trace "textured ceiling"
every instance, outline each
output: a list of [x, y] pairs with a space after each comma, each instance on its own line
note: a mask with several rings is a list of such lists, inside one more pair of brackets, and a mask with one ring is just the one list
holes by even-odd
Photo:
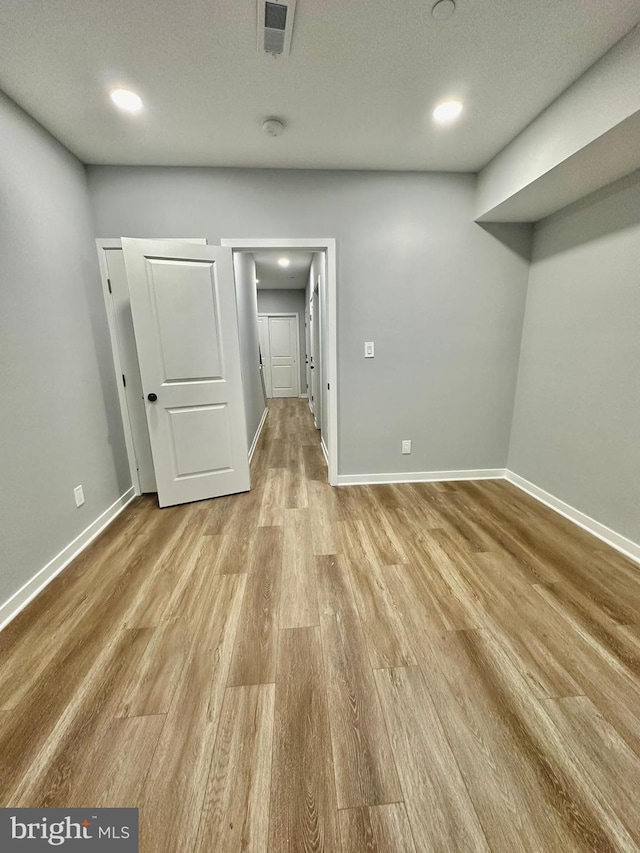
[[[87, 163], [476, 171], [635, 24], [640, 16], [639, 0], [458, 0], [454, 17], [442, 23], [431, 17], [431, 0], [298, 0], [290, 57], [277, 59], [256, 52], [256, 6], [254, 0], [4, 0], [0, 5], [0, 87]], [[106, 95], [115, 86], [133, 87], [143, 98], [147, 108], [137, 117], [118, 114]], [[462, 98], [466, 106], [461, 122], [446, 129], [434, 126], [430, 113], [435, 103], [450, 96]], [[284, 135], [274, 139], [261, 134], [262, 120], [276, 114], [288, 124]]]
[[[264, 250], [253, 253], [256, 264], [256, 275], [259, 281], [258, 289], [305, 289], [309, 279], [309, 272], [312, 260], [312, 253], [300, 251], [279, 249], [277, 250]], [[286, 268], [279, 266], [277, 260], [286, 256], [290, 261], [290, 265]]]

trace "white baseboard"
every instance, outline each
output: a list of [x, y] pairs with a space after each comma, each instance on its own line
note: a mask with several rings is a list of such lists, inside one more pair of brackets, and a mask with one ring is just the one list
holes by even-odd
[[[338, 475], [338, 486], [379, 484], [491, 479], [505, 479], [509, 482], [623, 554], [635, 562], [640, 563], [640, 545], [611, 529], [518, 475], [508, 469], [480, 469], [476, 470], [374, 474], [358, 474]], [[322, 445], [326, 457], [326, 448]]]
[[346, 474], [338, 475], [338, 486], [355, 485], [432, 482], [487, 479], [503, 479], [505, 475], [505, 469], [476, 469], [473, 470], [435, 471], [425, 472], [408, 472], [373, 474]]
[[308, 398], [308, 394], [306, 393], [302, 393], [299, 395], [299, 399], [306, 399]]
[[0, 631], [11, 621], [74, 559], [109, 525], [135, 497], [133, 485], [59, 553], [5, 602], [0, 607]]
[[329, 464], [328, 455], [328, 451], [323, 437], [321, 435], [321, 448], [327, 465]]
[[616, 532], [527, 480], [507, 469], [505, 473], [505, 479], [539, 501], [552, 509], [634, 561], [640, 563], [640, 545]]
[[259, 439], [269, 410], [266, 406], [257, 429], [252, 443], [249, 451], [248, 458], [250, 464], [253, 456]]

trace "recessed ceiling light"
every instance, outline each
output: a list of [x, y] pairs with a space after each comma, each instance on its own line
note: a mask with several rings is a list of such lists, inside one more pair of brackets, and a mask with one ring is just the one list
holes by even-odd
[[459, 117], [463, 109], [463, 105], [461, 101], [457, 100], [448, 100], [437, 105], [433, 111], [433, 118], [439, 123], [445, 124], [452, 122]]
[[287, 267], [290, 265], [290, 261], [288, 257], [283, 257], [278, 260], [278, 262], [279, 266], [283, 267]]
[[129, 90], [121, 89], [115, 89], [110, 92], [110, 96], [113, 103], [120, 109], [127, 112], [135, 113], [141, 110], [143, 106], [143, 102], [139, 95]]
[[439, 0], [432, 8], [431, 13], [434, 18], [441, 21], [447, 20], [452, 17], [455, 11], [456, 7], [454, 0]]
[[259, 279], [256, 278], [255, 281], [256, 284], [259, 284]]

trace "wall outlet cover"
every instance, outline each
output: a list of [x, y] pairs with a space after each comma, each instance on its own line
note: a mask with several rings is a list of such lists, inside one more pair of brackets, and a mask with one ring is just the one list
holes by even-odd
[[74, 495], [77, 508], [84, 504], [85, 500], [82, 484], [74, 488]]
[[411, 440], [403, 440], [402, 443], [402, 453], [403, 455], [410, 454], [411, 452], [412, 443]]

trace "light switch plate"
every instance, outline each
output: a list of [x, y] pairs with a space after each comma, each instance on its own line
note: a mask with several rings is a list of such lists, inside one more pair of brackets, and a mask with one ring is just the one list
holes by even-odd
[[365, 350], [364, 355], [365, 358], [374, 358], [374, 342], [365, 342], [364, 346]]

